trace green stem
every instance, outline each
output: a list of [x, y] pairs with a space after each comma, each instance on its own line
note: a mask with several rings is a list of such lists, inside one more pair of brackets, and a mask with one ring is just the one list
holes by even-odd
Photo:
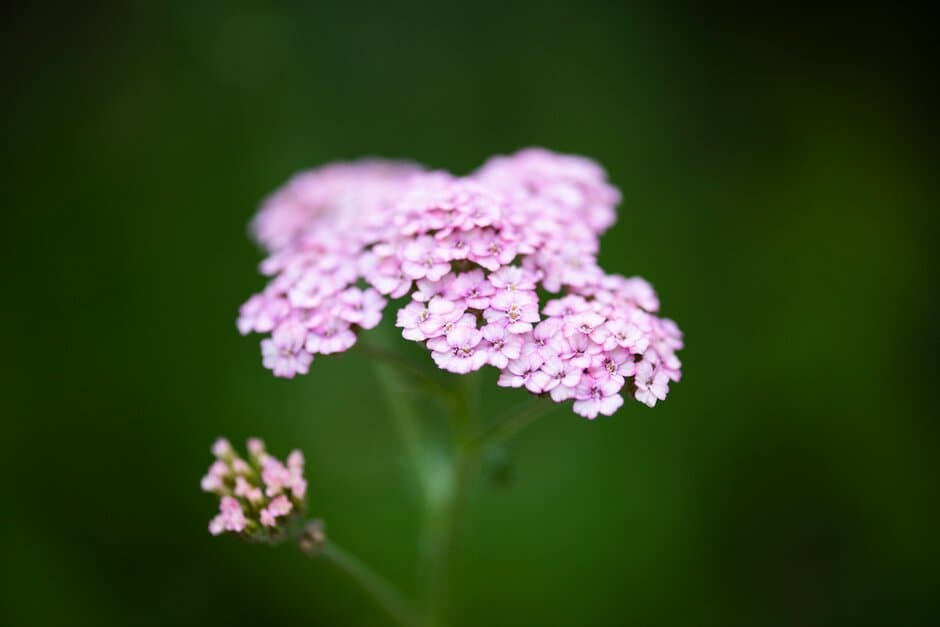
[[456, 441], [452, 463], [441, 472], [446, 473], [446, 481], [442, 482], [441, 489], [433, 493], [428, 503], [425, 541], [425, 591], [428, 614], [428, 626], [433, 627], [443, 627], [447, 624], [451, 606], [453, 579], [452, 564], [457, 535], [458, 513], [463, 494], [477, 466], [472, 456], [467, 455], [465, 443], [469, 440], [474, 420], [471, 382], [465, 379], [454, 404], [454, 422]]
[[386, 365], [376, 364], [377, 377], [383, 386], [398, 433], [401, 438], [421, 492], [422, 502], [426, 501], [428, 490], [428, 477], [423, 448], [423, 440], [420, 424], [414, 408], [399, 379]]
[[521, 411], [514, 411], [506, 418], [498, 421], [483, 433], [465, 445], [467, 452], [474, 455], [482, 452], [487, 448], [503, 441], [555, 408], [557, 405], [544, 399], [539, 399], [529, 402]]
[[377, 605], [383, 609], [397, 624], [403, 627], [416, 627], [420, 624], [414, 611], [401, 593], [382, 577], [373, 571], [359, 559], [341, 548], [330, 540], [326, 540], [318, 553], [345, 572], [372, 596]]
[[437, 396], [446, 403], [453, 403], [453, 394], [435, 378], [429, 375], [421, 369], [393, 352], [380, 347], [359, 341], [357, 345], [359, 351], [370, 358], [383, 362], [413, 377], [429, 392]]
[[[462, 377], [461, 385], [456, 394], [445, 388], [435, 379], [393, 353], [377, 347], [360, 344], [360, 350], [369, 356], [411, 374], [453, 409], [455, 443], [449, 464], [443, 456], [427, 455], [422, 448], [424, 441], [416, 415], [404, 389], [393, 372], [378, 367], [379, 377], [385, 387], [398, 429], [420, 482], [425, 504], [424, 536], [421, 543], [422, 585], [427, 614], [422, 617], [425, 627], [446, 627], [451, 610], [453, 579], [453, 561], [459, 521], [458, 512], [466, 490], [479, 466], [478, 457], [488, 447], [503, 441], [553, 408], [555, 404], [543, 400], [529, 403], [525, 408], [496, 423], [478, 436], [474, 436], [477, 410], [476, 377]], [[413, 624], [414, 615], [396, 592], [354, 558], [342, 552], [334, 545], [328, 544], [324, 552], [363, 584], [398, 622], [404, 625]]]

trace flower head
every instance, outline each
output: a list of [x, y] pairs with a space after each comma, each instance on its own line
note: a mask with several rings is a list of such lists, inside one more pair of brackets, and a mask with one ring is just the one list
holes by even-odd
[[[307, 373], [315, 355], [343, 352], [355, 344], [360, 333], [377, 325], [390, 298], [410, 297], [395, 313], [404, 338], [425, 345], [439, 369], [462, 374], [490, 365], [500, 370], [499, 384], [550, 397], [557, 402], [574, 399], [573, 411], [587, 417], [612, 414], [623, 402], [622, 388], [649, 407], [666, 397], [669, 382], [681, 379], [681, 333], [673, 321], [658, 317], [660, 302], [651, 285], [643, 279], [604, 273], [597, 262], [600, 237], [615, 221], [620, 192], [607, 181], [603, 168], [589, 159], [531, 147], [512, 155], [494, 157], [469, 176], [461, 177], [400, 162], [368, 161], [335, 164], [297, 175], [266, 200], [251, 229], [270, 255], [260, 266], [271, 282], [241, 307], [238, 330], [271, 334], [262, 341], [263, 364], [281, 378]], [[276, 498], [285, 473], [269, 462], [264, 498]], [[205, 484], [211, 488], [226, 479], [210, 475]], [[277, 520], [276, 510], [266, 509], [265, 521]]]
[[304, 512], [307, 481], [303, 478], [304, 459], [301, 451], [293, 451], [284, 464], [268, 454], [262, 441], [253, 437], [247, 442], [248, 459], [240, 457], [227, 440], [219, 439], [211, 449], [216, 458], [201, 483], [202, 490], [220, 496], [219, 513], [210, 521], [209, 530], [214, 535], [230, 532], [252, 539], [271, 541], [281, 539], [292, 516]]

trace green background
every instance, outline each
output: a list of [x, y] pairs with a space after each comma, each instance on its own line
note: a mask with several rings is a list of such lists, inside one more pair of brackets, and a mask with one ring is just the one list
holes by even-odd
[[[178, 2], [5, 7], [2, 11], [4, 267], [3, 515], [3, 625], [380, 625], [385, 619], [343, 575], [284, 546], [274, 549], [207, 535], [215, 503], [197, 489], [214, 436], [261, 436], [282, 456], [297, 445], [307, 453], [312, 512], [326, 519], [331, 536], [413, 593], [418, 503], [373, 367], [360, 353], [317, 359], [309, 376], [277, 381], [261, 368], [257, 338], [241, 338], [234, 327], [237, 306], [263, 284], [245, 227], [262, 197], [299, 169], [362, 155], [405, 157], [457, 172], [469, 172], [490, 155], [536, 145], [595, 157], [624, 194], [618, 224], [603, 238], [601, 262], [608, 271], [646, 276], [686, 334], [683, 379], [654, 411], [630, 402], [614, 417], [588, 422], [561, 408], [520, 434], [509, 447], [511, 481], [476, 484], [462, 514], [458, 557], [458, 625], [920, 625], [940, 623], [940, 552], [935, 364], [934, 185], [926, 97], [926, 20], [911, 15], [784, 9], [739, 12], [693, 4], [648, 10], [607, 3], [490, 4]], [[490, 375], [481, 388], [492, 411], [515, 404], [523, 394], [496, 388]], [[387, 339], [431, 369], [430, 362], [387, 329]]]

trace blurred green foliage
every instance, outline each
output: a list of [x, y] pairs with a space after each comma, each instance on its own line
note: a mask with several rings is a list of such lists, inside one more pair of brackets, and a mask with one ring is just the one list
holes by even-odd
[[[921, 70], [925, 23], [903, 15], [754, 10], [747, 14], [689, 5], [651, 11], [599, 2], [430, 4], [359, 2], [265, 4], [234, 1], [9, 6], [3, 10], [5, 259], [4, 474], [4, 625], [373, 625], [385, 620], [343, 576], [284, 547], [273, 550], [208, 536], [205, 528], [215, 504], [197, 490], [214, 436], [263, 436], [276, 453], [298, 445], [308, 453], [312, 511], [326, 519], [332, 536], [413, 592], [418, 503], [371, 363], [358, 353], [317, 360], [307, 378], [277, 381], [261, 368], [256, 338], [239, 338], [233, 323], [238, 304], [263, 284], [245, 226], [261, 198], [298, 169], [366, 154], [408, 158], [464, 173], [490, 155], [536, 144], [600, 160], [624, 194], [619, 223], [603, 240], [602, 264], [611, 271], [645, 276], [657, 286], [665, 310], [686, 332], [684, 379], [655, 410], [630, 403], [614, 417], [590, 423], [561, 408], [517, 437], [498, 470], [503, 482], [477, 484], [463, 513], [459, 551], [459, 625], [922, 625], [939, 623], [940, 522], [934, 365], [936, 284], [932, 263], [936, 208]], [[491, 378], [483, 384], [487, 416], [520, 400], [520, 393], [496, 388]]]

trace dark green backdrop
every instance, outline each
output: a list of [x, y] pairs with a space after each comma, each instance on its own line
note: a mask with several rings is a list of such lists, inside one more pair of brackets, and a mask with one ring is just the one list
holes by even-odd
[[[647, 277], [686, 334], [684, 379], [655, 411], [630, 403], [613, 418], [588, 423], [563, 408], [521, 434], [511, 447], [512, 481], [503, 487], [477, 485], [464, 515], [458, 557], [461, 625], [916, 625], [940, 621], [938, 475], [934, 367], [936, 286], [930, 237], [936, 224], [925, 96], [926, 22], [914, 16], [790, 10], [735, 12], [696, 6], [649, 10], [592, 2], [428, 4], [338, 2], [330, 4], [178, 1], [2, 8], [4, 261], [3, 502], [3, 625], [378, 625], [383, 619], [345, 578], [285, 547], [273, 550], [207, 534], [214, 503], [197, 490], [214, 436], [263, 436], [277, 453], [298, 445], [308, 453], [312, 511], [326, 518], [333, 537], [412, 590], [417, 504], [372, 367], [360, 354], [318, 359], [308, 377], [276, 381], [261, 368], [256, 339], [239, 338], [233, 323], [238, 304], [263, 284], [255, 269], [261, 255], [246, 237], [246, 224], [262, 197], [298, 169], [363, 154], [407, 158], [465, 173], [491, 155], [535, 144], [599, 159], [624, 194], [619, 223], [603, 240], [602, 263], [608, 270]], [[484, 385], [490, 407], [511, 406], [520, 394]]]

